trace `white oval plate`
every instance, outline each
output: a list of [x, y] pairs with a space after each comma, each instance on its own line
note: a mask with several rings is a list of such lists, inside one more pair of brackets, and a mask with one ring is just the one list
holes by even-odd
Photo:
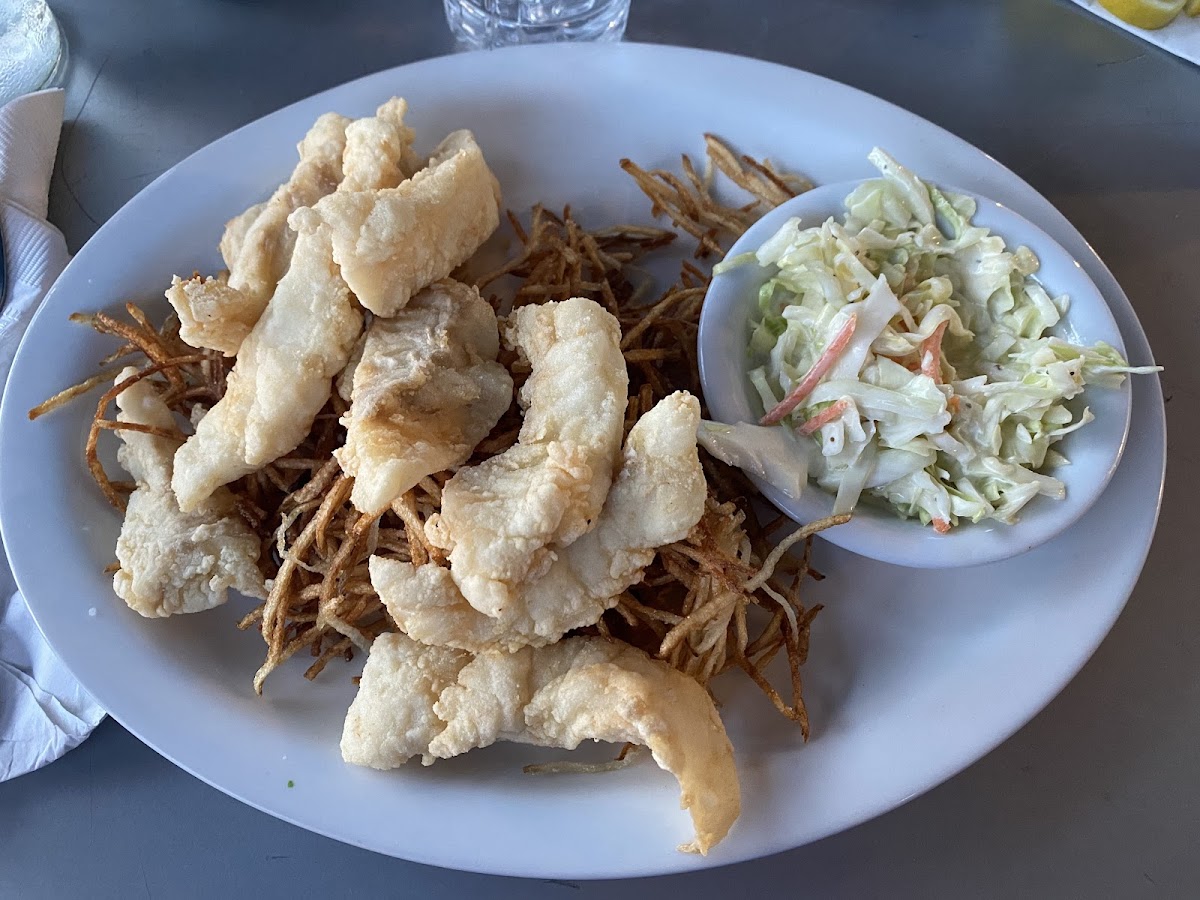
[[653, 46], [552, 45], [434, 59], [364, 78], [283, 109], [212, 144], [159, 178], [105, 224], [65, 271], [22, 342], [0, 415], [0, 521], [16, 577], [51, 644], [100, 703], [137, 736], [198, 777], [264, 811], [337, 839], [412, 860], [468, 870], [541, 877], [618, 877], [704, 868], [792, 848], [873, 817], [934, 786], [981, 756], [1031, 718], [1075, 674], [1109, 629], [1138, 577], [1156, 522], [1165, 463], [1165, 423], [1158, 379], [1136, 380], [1131, 447], [1104, 497], [1075, 528], [1030, 554], [982, 569], [933, 572], [888, 567], [823, 544], [816, 560], [829, 577], [809, 594], [829, 606], [816, 621], [806, 682], [815, 731], [807, 747], [744, 678], [723, 678], [718, 686], [743, 781], [744, 813], [728, 839], [706, 858], [675, 852], [691, 833], [672, 779], [649, 765], [596, 777], [529, 777], [519, 771], [534, 751], [500, 746], [433, 766], [378, 772], [342, 764], [337, 745], [355, 667], [333, 665], [313, 684], [300, 677], [303, 660], [273, 675], [259, 699], [249, 683], [264, 651], [259, 636], [233, 630], [242, 602], [205, 615], [147, 622], [123, 607], [100, 569], [110, 561], [119, 523], [88, 479], [80, 454], [92, 403], [85, 401], [31, 425], [25, 412], [45, 396], [89, 373], [111, 343], [66, 322], [69, 312], [160, 296], [170, 273], [215, 269], [221, 224], [288, 175], [297, 142], [317, 115], [329, 109], [362, 116], [392, 94], [406, 95], [424, 149], [455, 127], [474, 129], [515, 210], [537, 201], [571, 203], [583, 222], [646, 221], [647, 204], [616, 166], [621, 157], [673, 168], [681, 151], [702, 153], [701, 131], [721, 133], [743, 152], [768, 156], [825, 184], [868, 176], [865, 154], [879, 142], [923, 174], [1003, 201], [1040, 225], [1084, 264], [1115, 312], [1133, 361], [1148, 364], [1151, 353], [1128, 301], [1083, 239], [1045, 199], [994, 160], [926, 121], [856, 90], [792, 69], [713, 53]]
[[[1074, 523], [1096, 502], [1116, 470], [1126, 443], [1131, 415], [1131, 389], [1128, 377], [1118, 390], [1092, 386], [1070, 404], [1078, 416], [1085, 405], [1095, 414], [1095, 421], [1066, 437], [1057, 447], [1072, 463], [1051, 473], [1066, 485], [1066, 497], [1060, 501], [1038, 496], [1021, 511], [1019, 521], [1012, 525], [991, 521], [964, 524], [943, 536], [913, 519], [903, 520], [883, 504], [860, 503], [851, 521], [822, 535], [830, 542], [858, 554], [893, 564], [927, 569], [977, 565], [1009, 558], [1046, 542]], [[757, 310], [757, 295], [769, 272], [753, 264], [734, 268], [714, 277], [705, 299], [698, 335], [699, 367], [706, 400], [713, 420], [724, 423], [755, 422], [762, 416], [761, 402], [748, 379], [750, 318]], [[1103, 340], [1125, 354], [1121, 333], [1102, 295], [1076, 259], [1033, 223], [1003, 205], [975, 194], [978, 210], [972, 221], [1002, 237], [1010, 250], [1025, 244], [1037, 254], [1041, 263], [1037, 277], [1052, 296], [1069, 295], [1069, 312], [1050, 333], [1085, 346]], [[755, 251], [790, 219], [798, 216], [804, 229], [844, 215], [844, 199], [861, 181], [819, 186], [783, 204], [755, 223], [729, 250], [729, 257]], [[752, 479], [777, 508], [803, 524], [832, 514], [834, 497], [811, 483], [794, 499], [761, 479]], [[943, 183], [943, 191], [972, 193]]]

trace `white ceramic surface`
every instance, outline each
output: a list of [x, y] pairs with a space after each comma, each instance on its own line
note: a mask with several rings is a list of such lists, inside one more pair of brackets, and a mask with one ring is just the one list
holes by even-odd
[[[868, 501], [859, 504], [850, 523], [828, 531], [823, 537], [830, 542], [864, 556], [894, 564], [924, 568], [971, 566], [1009, 558], [1042, 544], [1073, 524], [1096, 502], [1116, 470], [1126, 443], [1131, 413], [1131, 389], [1128, 377], [1120, 389], [1090, 387], [1070, 404], [1077, 416], [1086, 405], [1097, 418], [1056, 445], [1072, 464], [1049, 472], [1066, 484], [1067, 496], [1062, 501], [1038, 496], [1020, 512], [1020, 520], [1012, 526], [994, 521], [967, 523], [942, 536], [915, 519], [899, 519], [889, 507]], [[750, 263], [715, 276], [704, 301], [698, 341], [699, 366], [706, 400], [713, 420], [724, 423], [757, 422], [764, 410], [745, 373], [762, 361], [749, 359], [750, 316], [757, 315], [757, 293], [771, 271]], [[976, 195], [978, 210], [972, 221], [1003, 237], [1008, 247], [1029, 246], [1041, 260], [1037, 277], [1053, 297], [1064, 293], [1071, 299], [1068, 314], [1050, 333], [1081, 344], [1105, 341], [1124, 353], [1122, 337], [1102, 295], [1078, 262], [1042, 230], [1007, 207]], [[785, 203], [759, 220], [730, 248], [729, 257], [754, 252], [788, 220], [798, 216], [803, 228], [819, 225], [832, 216], [844, 219], [844, 199], [860, 182], [822, 185]], [[804, 524], [832, 514], [834, 496], [811, 484], [795, 499], [757, 477], [754, 482], [777, 507]], [[961, 189], [943, 184], [944, 189], [961, 193]]]
[[1069, 223], [1036, 191], [986, 155], [926, 121], [851, 88], [784, 67], [714, 53], [629, 44], [543, 46], [435, 59], [366, 77], [283, 109], [203, 149], [158, 179], [103, 226], [69, 266], [32, 325], [16, 361], [0, 414], [0, 520], [14, 571], [44, 632], [81, 681], [122, 724], [176, 763], [235, 797], [296, 824], [374, 850], [442, 866], [528, 876], [580, 878], [648, 874], [718, 865], [794, 847], [878, 815], [943, 781], [1002, 741], [1049, 701], [1077, 671], [1108, 631], [1139, 575], [1157, 518], [1165, 460], [1165, 426], [1159, 381], [1151, 376], [1134, 383], [1131, 444], [1107, 492], [1076, 527], [1028, 555], [979, 569], [924, 571], [886, 566], [822, 543], [815, 560], [828, 577], [808, 595], [828, 605], [816, 621], [805, 682], [815, 729], [807, 747], [743, 678], [724, 678], [717, 686], [741, 771], [745, 812], [729, 838], [705, 859], [674, 850], [691, 832], [672, 780], [649, 765], [591, 778], [523, 776], [518, 765], [545, 755], [501, 745], [435, 766], [376, 772], [343, 765], [336, 746], [356, 667], [333, 665], [312, 685], [302, 678], [300, 659], [272, 677], [260, 699], [249, 682], [263, 652], [259, 636], [234, 630], [242, 602], [199, 616], [148, 622], [131, 613], [112, 593], [102, 568], [111, 558], [119, 522], [89, 481], [80, 454], [91, 406], [87, 401], [31, 424], [24, 413], [45, 396], [87, 374], [112, 343], [65, 321], [71, 311], [159, 297], [170, 273], [217, 267], [216, 243], [225, 219], [266, 194], [293, 166], [295, 143], [318, 114], [330, 109], [361, 116], [395, 92], [407, 95], [423, 149], [458, 126], [474, 129], [514, 207], [570, 201], [585, 223], [646, 219], [647, 204], [616, 166], [623, 155], [650, 165], [675, 165], [680, 151], [702, 152], [702, 131], [721, 133], [746, 153], [769, 156], [823, 184], [867, 177], [865, 154], [878, 142], [926, 175], [998, 199], [1039, 224], [1081, 261], [1113, 309], [1134, 362], [1152, 361], [1143, 333], [1119, 286]]

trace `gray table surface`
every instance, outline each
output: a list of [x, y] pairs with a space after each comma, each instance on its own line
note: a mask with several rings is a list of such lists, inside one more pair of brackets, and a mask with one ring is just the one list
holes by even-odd
[[[1166, 494], [1163, 516], [1145, 574], [1113, 632], [1073, 684], [1026, 728], [960, 776], [888, 815], [817, 844], [768, 859], [670, 879], [598, 883], [528, 882], [452, 872], [389, 859], [311, 834], [244, 806], [177, 769], [109, 720], [63, 761], [0, 786], [0, 898], [283, 896], [515, 897], [648, 896], [683, 891], [699, 900], [732, 894], [832, 897], [1180, 897], [1200, 895], [1200, 596], [1200, 560], [1187, 498], [1195, 487]], [[1012, 167], [1060, 207], [1106, 259], [1136, 306], [1165, 372], [1174, 481], [1200, 460], [1200, 431], [1190, 415], [1200, 382], [1189, 352], [1200, 346], [1196, 267], [1200, 254], [1200, 71], [1054, 0], [983, 3], [960, 0], [748, 0], [710, 5], [680, 0], [634, 0], [628, 38], [725, 50], [805, 68], [877, 94], [947, 127]], [[451, 50], [437, 0], [51, 0], [69, 37], [72, 55], [64, 135], [51, 197], [51, 216], [75, 251], [120, 206], [163, 170], [225, 132], [296, 99], [370, 72]]]

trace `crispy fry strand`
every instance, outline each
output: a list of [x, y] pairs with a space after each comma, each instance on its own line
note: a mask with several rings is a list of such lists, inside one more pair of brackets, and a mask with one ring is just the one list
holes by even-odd
[[35, 420], [48, 413], [65, 405], [75, 398], [87, 393], [102, 384], [110, 382], [122, 369], [115, 367], [105, 369], [78, 383], [61, 391], [29, 410], [27, 414], [30, 420]]

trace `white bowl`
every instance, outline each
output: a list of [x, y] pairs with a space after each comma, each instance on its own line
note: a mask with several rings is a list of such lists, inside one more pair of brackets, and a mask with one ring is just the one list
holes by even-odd
[[[1015, 556], [1047, 541], [1071, 525], [1098, 499], [1115, 471], [1126, 443], [1131, 413], [1131, 393], [1128, 378], [1119, 390], [1091, 386], [1069, 406], [1090, 406], [1096, 421], [1070, 434], [1057, 447], [1072, 463], [1053, 471], [1067, 486], [1065, 500], [1037, 497], [1022, 510], [1019, 521], [1011, 525], [990, 521], [964, 524], [943, 536], [914, 519], [902, 519], [885, 506], [861, 502], [849, 523], [824, 531], [821, 537], [852, 552], [897, 565], [926, 568], [946, 568], [982, 564]], [[700, 321], [698, 345], [701, 382], [712, 419], [724, 423], [757, 422], [764, 411], [748, 379], [749, 321], [767, 271], [755, 265], [744, 265], [714, 277], [706, 297]], [[1053, 296], [1064, 292], [1071, 299], [1068, 313], [1051, 333], [1077, 343], [1106, 342], [1126, 354], [1119, 331], [1105, 300], [1076, 260], [1038, 227], [998, 203], [957, 188], [945, 189], [975, 197], [979, 209], [972, 221], [1000, 235], [1009, 247], [1028, 246], [1042, 262], [1036, 276]], [[843, 200], [860, 182], [847, 182], [819, 187], [786, 202], [753, 225], [730, 249], [729, 256], [755, 251], [789, 219], [797, 216], [807, 228], [844, 213]], [[797, 500], [758, 479], [753, 479], [766, 498], [793, 519], [803, 524], [831, 514], [834, 497], [810, 482]]]

